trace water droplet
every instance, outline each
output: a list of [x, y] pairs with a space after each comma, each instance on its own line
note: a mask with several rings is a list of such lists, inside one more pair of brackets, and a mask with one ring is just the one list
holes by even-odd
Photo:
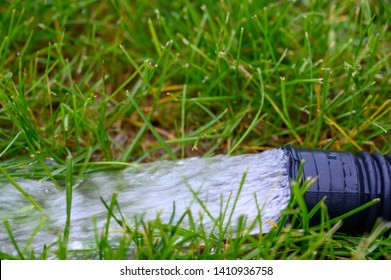
[[13, 75], [13, 73], [11, 72], [9, 72], [5, 74], [4, 77], [6, 79], [8, 79], [12, 77]]

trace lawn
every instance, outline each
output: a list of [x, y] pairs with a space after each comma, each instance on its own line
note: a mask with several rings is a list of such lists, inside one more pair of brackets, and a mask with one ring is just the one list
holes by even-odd
[[[58, 188], [67, 191], [70, 200], [73, 187], [80, 178], [95, 171], [121, 168], [129, 163], [179, 159], [197, 156], [207, 157], [219, 154], [234, 155], [258, 152], [287, 144], [299, 147], [356, 152], [363, 150], [369, 152], [391, 153], [391, 113], [390, 70], [391, 41], [389, 21], [391, 8], [387, 0], [371, 1], [206, 1], [202, 4], [187, 0], [171, 1], [114, 0], [108, 1], [19, 1], [1, 1], [0, 10], [0, 188], [11, 185], [24, 192], [18, 181], [26, 179], [50, 181]], [[244, 233], [239, 237], [215, 236], [198, 229], [162, 224], [158, 220], [140, 222], [140, 228], [128, 228], [119, 243], [112, 244], [107, 230], [97, 229], [96, 247], [84, 253], [67, 250], [69, 222], [51, 247], [56, 249], [55, 258], [86, 258], [115, 259], [128, 258], [130, 249], [134, 258], [143, 259], [391, 259], [391, 225], [379, 223], [370, 233], [352, 234], [337, 231], [339, 222], [322, 227], [302, 228], [305, 211], [293, 202], [281, 216], [294, 216], [292, 226], [278, 225], [267, 234], [255, 236]], [[48, 247], [34, 252], [26, 245], [13, 241], [13, 225], [3, 216], [0, 230], [8, 234], [7, 242], [14, 244], [15, 252], [0, 252], [0, 259], [23, 259], [48, 258]], [[16, 208], [12, 211], [39, 211], [41, 205], [25, 194], [33, 207], [27, 210]], [[114, 200], [107, 205], [109, 218], [115, 204]]]

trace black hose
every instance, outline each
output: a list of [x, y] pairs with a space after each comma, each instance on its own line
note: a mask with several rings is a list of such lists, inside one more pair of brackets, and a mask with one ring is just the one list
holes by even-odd
[[[377, 219], [380, 218], [387, 221], [391, 221], [391, 154], [383, 155], [377, 153], [369, 154], [365, 152], [360, 152], [355, 155], [347, 152], [301, 149], [290, 145], [282, 147], [289, 158], [288, 169], [288, 173], [291, 180], [296, 180], [299, 176], [299, 167], [302, 160], [304, 160], [302, 175], [303, 180], [308, 177], [317, 179], [305, 194], [305, 200], [308, 208], [312, 209], [323, 197], [327, 197], [325, 201], [331, 219], [346, 213], [376, 198], [380, 198], [380, 202], [373, 205], [344, 220], [341, 230], [360, 232], [368, 231], [372, 229]], [[311, 224], [315, 224], [319, 223], [320, 215], [318, 214], [311, 219]]]

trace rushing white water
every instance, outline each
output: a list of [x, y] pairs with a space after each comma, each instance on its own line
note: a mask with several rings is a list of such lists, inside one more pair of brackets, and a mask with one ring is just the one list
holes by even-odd
[[[278, 222], [280, 211], [287, 206], [290, 196], [290, 187], [287, 172], [287, 157], [281, 149], [272, 149], [259, 154], [232, 156], [217, 156], [210, 158], [192, 158], [176, 161], [162, 161], [131, 167], [115, 172], [100, 172], [91, 175], [74, 187], [72, 200], [71, 229], [68, 248], [73, 249], [89, 248], [94, 242], [94, 229], [92, 219], [96, 218], [98, 228], [103, 229], [107, 216], [107, 210], [101, 202], [100, 196], [109, 204], [113, 193], [117, 192], [121, 210], [130, 226], [136, 214], [146, 220], [153, 220], [158, 215], [167, 224], [175, 211], [174, 224], [189, 208], [196, 222], [201, 220], [206, 230], [213, 230], [213, 221], [205, 211], [204, 206], [215, 220], [228, 205], [225, 224], [232, 210], [233, 215], [228, 228], [235, 230], [238, 219], [242, 214], [247, 217], [247, 226], [254, 222], [258, 215], [254, 193], [261, 209], [262, 227], [263, 232], [269, 231], [271, 226], [267, 221]], [[21, 180], [17, 182], [47, 211], [47, 218], [29, 246], [39, 252], [44, 244], [48, 245], [56, 241], [64, 229], [66, 217], [65, 192], [59, 192], [51, 182], [43, 182], [32, 180]], [[29, 203], [14, 186], [3, 181], [0, 185], [0, 218], [8, 220], [15, 239], [22, 249], [44, 215], [30, 207]], [[0, 224], [0, 250], [7, 253], [15, 253], [4, 224]], [[185, 227], [188, 220], [184, 219], [181, 225]], [[238, 194], [243, 178], [244, 182], [239, 195]], [[236, 197], [238, 197], [235, 208], [233, 209]], [[122, 230], [119, 226], [112, 231]], [[259, 231], [259, 225], [253, 231]]]

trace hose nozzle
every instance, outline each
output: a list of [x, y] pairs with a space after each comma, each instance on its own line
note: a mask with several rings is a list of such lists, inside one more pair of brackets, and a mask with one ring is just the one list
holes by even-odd
[[[304, 161], [302, 176], [303, 180], [308, 177], [317, 179], [305, 194], [305, 198], [308, 208], [313, 208], [322, 198], [326, 196], [325, 202], [328, 208], [328, 211], [331, 218], [337, 217], [366, 203], [376, 198], [380, 198], [380, 202], [373, 205], [346, 219], [341, 229], [348, 231], [357, 231], [361, 232], [371, 230], [377, 218], [381, 217], [384, 220], [391, 221], [391, 154], [383, 155], [377, 153], [369, 154], [365, 152], [360, 152], [355, 155], [347, 152], [301, 149], [289, 145], [282, 148], [289, 157], [288, 168], [288, 173], [291, 180], [296, 180], [299, 176], [299, 167], [303, 159]], [[311, 223], [315, 224], [319, 222], [319, 215], [312, 218]]]

